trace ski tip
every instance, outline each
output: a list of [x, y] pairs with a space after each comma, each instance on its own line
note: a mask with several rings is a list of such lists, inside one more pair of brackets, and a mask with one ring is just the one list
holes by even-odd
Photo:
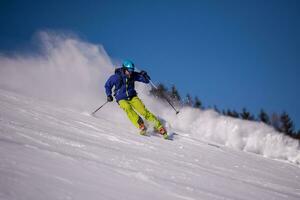
[[175, 135], [177, 134], [173, 132], [169, 132], [168, 135], [167, 141], [168, 140], [174, 140], [174, 135]]

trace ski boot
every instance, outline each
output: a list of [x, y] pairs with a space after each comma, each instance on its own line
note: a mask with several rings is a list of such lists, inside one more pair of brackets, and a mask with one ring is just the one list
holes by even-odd
[[146, 135], [147, 128], [146, 127], [143, 123], [139, 125], [139, 127], [140, 133], [139, 131], [140, 135]]
[[158, 132], [162, 135], [164, 139], [169, 139], [169, 137], [165, 128], [163, 127], [162, 127], [158, 129]]

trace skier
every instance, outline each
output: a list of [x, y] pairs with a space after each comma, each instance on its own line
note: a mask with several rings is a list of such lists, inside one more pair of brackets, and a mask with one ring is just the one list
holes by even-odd
[[141, 82], [148, 84], [150, 79], [146, 71], [142, 71], [139, 73], [134, 71], [135, 67], [133, 62], [129, 60], [125, 60], [122, 65], [122, 67], [115, 70], [115, 74], [110, 77], [105, 84], [105, 88], [108, 102], [113, 102], [112, 89], [114, 86], [114, 95], [116, 100], [119, 105], [126, 113], [131, 122], [140, 130], [141, 135], [146, 135], [146, 127], [143, 120], [140, 115], [144, 117], [148, 121], [153, 123], [156, 130], [161, 134], [162, 134], [165, 139], [168, 139], [167, 131], [166, 130], [156, 116], [151, 113], [145, 106], [141, 100], [137, 95], [134, 84], [135, 80]]

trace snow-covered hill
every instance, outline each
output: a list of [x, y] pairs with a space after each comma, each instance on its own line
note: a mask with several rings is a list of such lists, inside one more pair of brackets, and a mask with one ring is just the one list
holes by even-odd
[[73, 38], [41, 33], [43, 51], [41, 55], [0, 57], [0, 199], [116, 199], [248, 199], [300, 199], [300, 162], [299, 143], [276, 132], [272, 128], [257, 122], [250, 122], [221, 116], [212, 111], [202, 111], [184, 107], [178, 116], [163, 102], [159, 102], [147, 95], [148, 88], [143, 85], [138, 85], [138, 93], [149, 109], [164, 120], [172, 131], [177, 133], [171, 142], [154, 135], [147, 137], [140, 136], [115, 103], [108, 104], [94, 117], [88, 114], [102, 103], [104, 98], [103, 83], [113, 70], [110, 60], [102, 48]]

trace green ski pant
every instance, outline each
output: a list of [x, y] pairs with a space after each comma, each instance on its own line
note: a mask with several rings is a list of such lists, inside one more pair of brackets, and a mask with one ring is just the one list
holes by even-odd
[[148, 121], [153, 123], [156, 129], [160, 129], [162, 126], [161, 122], [158, 120], [156, 116], [155, 116], [148, 110], [147, 109], [141, 100], [136, 96], [129, 100], [121, 100], [118, 102], [120, 107], [125, 111], [128, 117], [133, 124], [138, 128], [139, 128], [140, 123], [143, 123], [143, 121], [139, 115], [138, 116], [137, 112]]

